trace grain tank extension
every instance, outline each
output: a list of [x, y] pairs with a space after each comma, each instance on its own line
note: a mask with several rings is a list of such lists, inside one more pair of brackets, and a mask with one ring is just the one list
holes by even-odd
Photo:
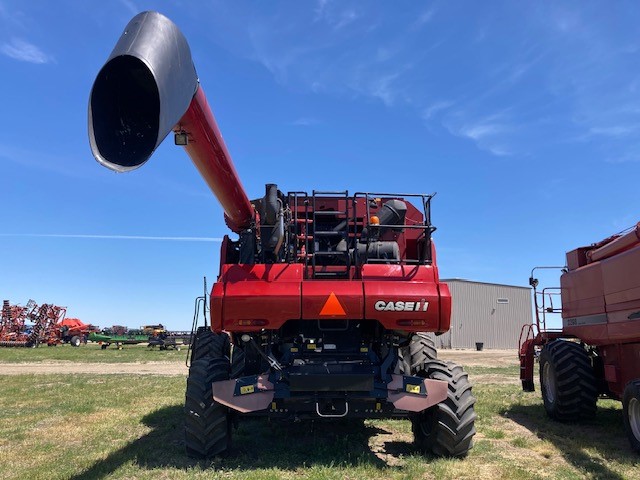
[[432, 195], [334, 191], [281, 191], [276, 184], [266, 183], [264, 195], [249, 201], [197, 77], [186, 38], [170, 20], [156, 12], [143, 12], [131, 20], [93, 85], [89, 107], [89, 136], [93, 154], [100, 164], [122, 173], [142, 166], [171, 131], [177, 144], [181, 144], [224, 209], [226, 223], [238, 238], [225, 237], [221, 245], [219, 275], [210, 293], [211, 328], [198, 328], [192, 352], [185, 404], [185, 436], [188, 455], [204, 458], [225, 452], [230, 444], [231, 425], [247, 415], [296, 420], [338, 420], [346, 417], [411, 419], [418, 449], [444, 456], [466, 456], [474, 434], [474, 400], [466, 373], [455, 364], [438, 360], [430, 335], [448, 331], [452, 301], [447, 285], [439, 280], [430, 211]]
[[[591, 245], [574, 249], [566, 254], [567, 264], [562, 270], [559, 288], [539, 288], [533, 272], [529, 282], [534, 288], [537, 323], [523, 326], [520, 342], [521, 379], [524, 391], [533, 391], [534, 357], [539, 352], [541, 389], [546, 411], [551, 418], [562, 421], [580, 421], [595, 415], [598, 396], [603, 396], [622, 401], [624, 425], [632, 448], [640, 452], [640, 223], [629, 229]], [[554, 312], [562, 315], [562, 328], [557, 331], [546, 328], [546, 317]], [[554, 296], [560, 296], [562, 307], [553, 302]]]

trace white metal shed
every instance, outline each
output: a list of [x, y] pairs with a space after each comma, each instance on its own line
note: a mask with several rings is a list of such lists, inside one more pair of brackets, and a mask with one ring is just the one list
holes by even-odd
[[476, 343], [483, 343], [483, 348], [494, 349], [517, 349], [520, 331], [523, 324], [532, 322], [532, 310], [531, 289], [527, 287], [497, 284], [458, 279], [443, 279], [449, 286], [452, 296], [452, 308], [451, 329], [446, 333], [435, 338], [436, 348], [476, 348]]

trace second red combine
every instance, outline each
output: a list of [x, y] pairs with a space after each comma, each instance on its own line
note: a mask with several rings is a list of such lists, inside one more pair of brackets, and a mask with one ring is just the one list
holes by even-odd
[[211, 327], [198, 329], [192, 353], [185, 403], [186, 450], [190, 456], [207, 457], [225, 452], [230, 444], [230, 426], [240, 417], [257, 415], [283, 419], [410, 418], [416, 443], [420, 451], [446, 456], [465, 456], [473, 443], [475, 413], [471, 385], [461, 366], [439, 360], [427, 332], [444, 333], [450, 328], [451, 298], [447, 285], [439, 280], [430, 211], [431, 195], [369, 192], [282, 191], [274, 184], [267, 184], [263, 196], [250, 201], [245, 193], [197, 77], [186, 38], [170, 20], [156, 12], [144, 12], [131, 20], [93, 85], [89, 107], [89, 135], [94, 156], [102, 165], [117, 171], [133, 170], [143, 164], [167, 135], [173, 131], [176, 144], [182, 145], [223, 207], [227, 225], [238, 237], [225, 236], [221, 247], [219, 276], [211, 291]]

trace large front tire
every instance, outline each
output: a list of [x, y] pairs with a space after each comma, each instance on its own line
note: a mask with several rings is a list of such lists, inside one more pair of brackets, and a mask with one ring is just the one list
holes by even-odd
[[192, 362], [207, 356], [215, 358], [229, 357], [230, 351], [230, 343], [228, 335], [226, 333], [216, 334], [207, 327], [199, 327], [191, 347], [192, 352], [191, 357]]
[[432, 360], [424, 365], [426, 375], [430, 378], [436, 380], [442, 380], [448, 382], [448, 394], [447, 399], [435, 406], [417, 415], [412, 421], [412, 428], [416, 445], [423, 452], [445, 457], [466, 457], [473, 444], [473, 437], [476, 432], [474, 424], [476, 417], [474, 406], [476, 400], [471, 391], [472, 387], [467, 375], [461, 367], [451, 362]]
[[225, 334], [216, 334], [206, 327], [200, 327], [197, 332], [192, 351], [192, 358], [187, 385], [185, 404], [185, 443], [187, 455], [194, 458], [208, 458], [226, 452], [230, 445], [230, 431], [229, 412], [228, 408], [214, 401], [212, 391], [212, 383], [217, 381], [228, 380], [230, 372], [229, 351], [229, 337]]
[[225, 358], [215, 358], [208, 356], [191, 362], [187, 384], [185, 404], [185, 444], [187, 456], [194, 458], [209, 458], [226, 452], [230, 444], [230, 428], [228, 408], [213, 400], [212, 391], [212, 382], [229, 379], [229, 361]]
[[544, 346], [540, 355], [540, 379], [542, 395], [545, 409], [549, 417], [562, 422], [570, 422], [585, 418], [590, 418], [595, 415], [598, 392], [594, 373], [589, 356], [586, 351], [579, 343], [563, 340], [554, 340]]
[[408, 345], [398, 349], [398, 367], [396, 371], [401, 374], [408, 375], [413, 375], [423, 370], [425, 363], [437, 359], [437, 352], [434, 341], [429, 334], [422, 332], [418, 332], [413, 334]]
[[640, 453], [640, 379], [627, 384], [623, 394], [623, 419], [624, 427], [630, 442], [631, 446], [636, 452]]

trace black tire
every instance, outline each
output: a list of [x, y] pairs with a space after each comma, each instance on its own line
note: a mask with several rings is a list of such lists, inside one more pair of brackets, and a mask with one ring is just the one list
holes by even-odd
[[231, 378], [238, 378], [243, 376], [256, 375], [263, 373], [269, 369], [269, 365], [264, 359], [256, 350], [254, 346], [249, 344], [239, 345], [233, 344], [231, 351]]
[[640, 380], [634, 380], [636, 381], [629, 382], [625, 388], [623, 395], [623, 419], [624, 427], [630, 442], [631, 446], [636, 452], [640, 453]]
[[81, 343], [81, 340], [79, 336], [73, 336], [70, 340], [69, 344], [70, 343], [73, 347], [79, 347]]
[[205, 357], [192, 362], [190, 367], [185, 400], [185, 444], [187, 456], [194, 458], [208, 458], [225, 453], [230, 446], [230, 425], [228, 408], [214, 401], [212, 397], [211, 386], [213, 382], [229, 379], [229, 361], [225, 358]]
[[473, 437], [476, 432], [474, 423], [476, 418], [474, 407], [476, 400], [471, 391], [472, 387], [467, 375], [461, 367], [452, 362], [445, 362], [438, 360], [431, 360], [426, 366], [426, 373], [429, 379], [448, 381], [448, 394], [447, 399], [435, 406], [417, 415], [412, 421], [415, 445], [423, 452], [443, 457], [466, 457], [473, 444]]
[[408, 345], [398, 349], [398, 366], [395, 371], [404, 375], [415, 375], [424, 370], [426, 361], [427, 362], [437, 359], [437, 352], [434, 341], [429, 334], [422, 332], [413, 334]]
[[191, 361], [193, 362], [206, 356], [210, 356], [214, 358], [229, 357], [230, 351], [230, 344], [228, 335], [226, 333], [216, 334], [206, 327], [199, 327], [192, 346], [192, 352]]
[[230, 378], [237, 378], [242, 377], [245, 373], [246, 357], [244, 349], [243, 349], [236, 345], [231, 346], [231, 363]]
[[562, 422], [570, 422], [582, 419], [592, 418], [595, 414], [598, 394], [598, 389], [592, 365], [586, 350], [578, 343], [562, 340], [554, 340], [543, 347], [540, 356], [540, 380], [542, 396], [545, 409], [549, 417]]

